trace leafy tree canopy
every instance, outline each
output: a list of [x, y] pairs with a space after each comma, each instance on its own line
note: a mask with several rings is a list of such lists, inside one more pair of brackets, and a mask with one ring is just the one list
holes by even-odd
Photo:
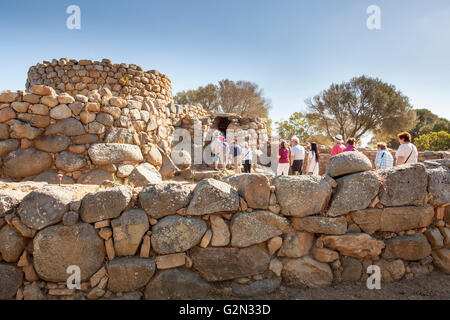
[[384, 83], [380, 79], [361, 76], [339, 84], [333, 84], [327, 89], [306, 101], [309, 113], [305, 116], [313, 126], [316, 132], [331, 137], [339, 133], [345, 138], [354, 137], [359, 140], [364, 134], [371, 133], [375, 134], [410, 129], [415, 123], [415, 114], [407, 98], [391, 84]]
[[291, 115], [289, 119], [276, 122], [278, 135], [283, 139], [290, 139], [294, 136], [297, 136], [301, 142], [306, 142], [311, 135], [312, 131], [312, 127], [309, 122], [301, 112], [296, 112]]
[[247, 81], [234, 81], [226, 79], [219, 81], [218, 85], [211, 84], [192, 90], [178, 92], [174, 98], [175, 103], [180, 104], [201, 104], [207, 109], [212, 111], [228, 113], [235, 113], [241, 116], [268, 118], [268, 111], [271, 107], [271, 102], [264, 95], [263, 91], [257, 84]]

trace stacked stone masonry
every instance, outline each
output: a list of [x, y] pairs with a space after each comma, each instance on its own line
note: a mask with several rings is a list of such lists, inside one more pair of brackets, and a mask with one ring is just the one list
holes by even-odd
[[[211, 139], [211, 132], [215, 125], [215, 115], [207, 111], [200, 105], [181, 105], [173, 103], [170, 78], [155, 70], [143, 72], [141, 67], [131, 64], [112, 64], [107, 58], [100, 61], [83, 60], [77, 61], [63, 58], [58, 60], [44, 61], [29, 69], [25, 92], [7, 90], [0, 92], [0, 178], [9, 178], [15, 181], [24, 180], [45, 181], [51, 183], [58, 183], [58, 174], [64, 175], [62, 183], [100, 184], [104, 181], [116, 180], [121, 183], [126, 179], [138, 187], [150, 182], [154, 178], [170, 178], [181, 172], [187, 177], [191, 176], [190, 165], [196, 147], [205, 147]], [[266, 130], [266, 120], [243, 118], [230, 114], [224, 115], [229, 123], [227, 129], [240, 130]], [[174, 164], [172, 151], [177, 143], [184, 140], [174, 133], [178, 129], [185, 129], [190, 134], [192, 143], [190, 153], [185, 151], [176, 156], [182, 159], [181, 168]]]
[[[175, 167], [171, 160], [172, 141], [175, 127], [188, 118], [191, 124], [196, 117], [204, 115], [205, 111], [200, 105], [194, 106], [175, 105], [162, 100], [154, 100], [149, 97], [135, 96], [128, 99], [113, 96], [111, 91], [106, 88], [72, 96], [66, 93], [56, 93], [52, 87], [41, 85], [33, 85], [28, 92], [1, 91], [0, 96], [0, 137], [1, 177], [17, 180], [24, 179], [57, 183], [57, 172], [64, 174], [64, 183], [100, 184], [105, 180], [124, 180], [139, 166], [148, 171], [160, 171], [163, 177], [173, 174]], [[142, 175], [139, 172], [131, 176]]]
[[[366, 282], [368, 265], [376, 265], [381, 269], [382, 283], [414, 278], [432, 272], [450, 273], [450, 164], [448, 160], [429, 161], [424, 164], [398, 166], [393, 169], [374, 171], [370, 168], [370, 160], [360, 153], [355, 160], [349, 152], [330, 159], [328, 176], [292, 176], [274, 177], [261, 174], [242, 174], [225, 177], [220, 180], [204, 179], [192, 189], [186, 185], [158, 182], [135, 188], [124, 186], [109, 188], [101, 187], [85, 195], [71, 192], [71, 186], [48, 186], [31, 191], [2, 191], [0, 198], [0, 299], [186, 299], [259, 296], [275, 292], [281, 286], [324, 287], [349, 281]], [[81, 288], [73, 289], [66, 288], [67, 269], [71, 265], [79, 266], [81, 271]], [[349, 170], [348, 161], [354, 161]]]
[[155, 70], [143, 71], [141, 67], [136, 65], [123, 63], [119, 64], [112, 64], [109, 59], [104, 59], [100, 62], [98, 61], [84, 60], [77, 61], [72, 59], [62, 58], [58, 60], [46, 61], [31, 67], [28, 72], [28, 78], [26, 84], [28, 91], [34, 85], [44, 85], [53, 87], [59, 92], [66, 92], [73, 96], [78, 94], [87, 95], [89, 91], [98, 90], [104, 88], [109, 89], [113, 95], [125, 98], [129, 96], [136, 96], [149, 97], [155, 100], [163, 100], [167, 102], [173, 102], [171, 82], [167, 76]]

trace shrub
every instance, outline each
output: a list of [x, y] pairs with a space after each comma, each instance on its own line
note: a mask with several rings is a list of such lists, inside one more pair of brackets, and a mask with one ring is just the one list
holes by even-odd
[[414, 142], [419, 151], [444, 151], [450, 149], [450, 134], [445, 131], [441, 131], [437, 132], [431, 132], [427, 134], [420, 135], [419, 137], [414, 140]]

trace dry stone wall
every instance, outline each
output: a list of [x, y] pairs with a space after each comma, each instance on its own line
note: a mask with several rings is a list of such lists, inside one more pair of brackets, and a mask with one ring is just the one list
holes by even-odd
[[[367, 267], [374, 264], [381, 269], [382, 283], [410, 279], [438, 270], [450, 275], [450, 163], [446, 160], [429, 161], [425, 164], [405, 165], [388, 170], [374, 171], [367, 167], [363, 154], [350, 171], [346, 165], [349, 152], [330, 159], [331, 176], [290, 176], [272, 177], [261, 174], [243, 174], [226, 177], [221, 180], [205, 179], [191, 190], [189, 186], [170, 183], [151, 183], [142, 188], [120, 187], [98, 189], [78, 199], [63, 187], [49, 186], [29, 192], [5, 191], [0, 195], [0, 299], [185, 299], [259, 296], [275, 292], [281, 286], [324, 287], [350, 281], [363, 282], [368, 278]], [[81, 285], [79, 289], [66, 288], [67, 267], [76, 264], [81, 269]]]
[[163, 100], [167, 102], [173, 102], [171, 83], [170, 79], [165, 75], [156, 70], [143, 71], [141, 67], [134, 64], [120, 63], [122, 64], [112, 64], [109, 59], [103, 59], [101, 62], [89, 60], [77, 60], [62, 58], [58, 60], [44, 61], [34, 66], [30, 67], [26, 84], [28, 91], [34, 85], [44, 85], [53, 87], [59, 92], [66, 92], [73, 96], [80, 94], [87, 95], [89, 91], [98, 90], [104, 88], [109, 89], [114, 96], [125, 98], [132, 96], [150, 97], [154, 100]]
[[203, 108], [199, 106], [184, 106], [153, 99], [149, 97], [135, 96], [128, 99], [114, 96], [108, 88], [86, 92], [87, 95], [77, 94], [73, 96], [67, 93], [57, 93], [52, 87], [41, 85], [33, 85], [28, 92], [1, 91], [0, 96], [0, 141], [1, 177], [17, 180], [24, 179], [57, 183], [57, 172], [64, 174], [64, 183], [101, 184], [104, 180], [125, 179], [131, 175], [130, 181], [141, 185], [149, 183], [153, 172], [164, 177], [173, 173], [175, 167], [170, 159], [174, 129], [175, 125], [185, 118], [203, 114]]

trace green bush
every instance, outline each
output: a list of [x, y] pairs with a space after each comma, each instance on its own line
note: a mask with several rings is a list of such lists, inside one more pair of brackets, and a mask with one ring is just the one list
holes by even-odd
[[431, 132], [427, 134], [420, 135], [419, 137], [414, 140], [414, 142], [419, 151], [445, 151], [450, 149], [450, 134], [445, 131], [441, 131], [437, 132]]

